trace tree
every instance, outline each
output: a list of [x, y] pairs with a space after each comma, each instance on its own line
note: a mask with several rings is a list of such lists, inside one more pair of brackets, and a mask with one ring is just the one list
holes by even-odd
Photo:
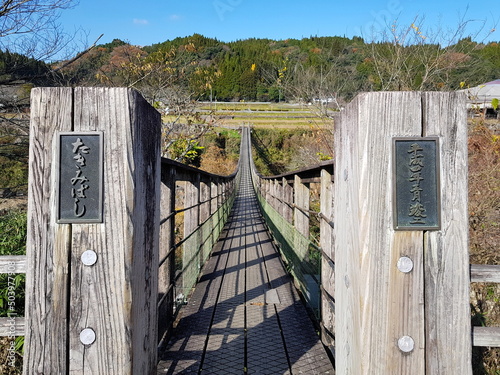
[[148, 54], [145, 50], [128, 44], [116, 46], [111, 52], [108, 63], [100, 68], [98, 74], [101, 84], [114, 86], [119, 85], [137, 89], [163, 116], [162, 143], [162, 154], [177, 161], [199, 166], [201, 151], [198, 141], [206, 132], [210, 130], [215, 119], [211, 112], [205, 113], [203, 118], [199, 110], [196, 95], [201, 85], [206, 89], [219, 73], [208, 68], [201, 67], [196, 58], [201, 52], [198, 46], [190, 42], [176, 47], [166, 44]]
[[12, 188], [27, 182], [27, 160], [29, 117], [27, 111], [29, 104], [29, 93], [33, 84], [51, 84], [53, 77], [53, 69], [43, 61], [49, 60], [68, 47], [73, 38], [69, 35], [64, 33], [57, 22], [62, 10], [67, 9], [73, 5], [73, 0], [4, 0], [0, 5], [0, 105], [2, 112], [0, 116], [0, 176], [1, 188], [8, 187]]
[[[473, 53], [484, 46], [480, 43], [472, 41], [479, 37], [484, 28], [484, 24], [471, 34], [467, 34], [467, 27], [470, 22], [462, 19], [454, 30], [447, 32], [438, 26], [438, 30], [425, 27], [423, 18], [416, 16], [412, 23], [400, 25], [397, 20], [378, 36], [379, 41], [373, 41], [369, 44], [370, 52], [370, 58], [365, 63], [365, 71], [369, 72], [369, 77], [376, 90], [447, 90], [457, 87], [458, 82], [451, 82], [450, 78], [454, 76], [454, 72], [463, 68], [471, 69]], [[494, 29], [486, 33], [485, 39]]]
[[50, 59], [67, 47], [72, 38], [61, 29], [57, 21], [60, 16], [60, 11], [71, 7], [75, 4], [73, 0], [4, 0], [0, 6], [0, 50], [15, 52], [36, 59], [45, 61]]

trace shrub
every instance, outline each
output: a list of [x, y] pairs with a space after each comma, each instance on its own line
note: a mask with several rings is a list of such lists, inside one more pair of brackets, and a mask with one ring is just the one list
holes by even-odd
[[[19, 211], [11, 211], [0, 217], [0, 255], [24, 255], [26, 251], [27, 216], [25, 212]], [[13, 275], [5, 274], [0, 274], [0, 316], [4, 317], [9, 316], [24, 316], [25, 300], [25, 274], [17, 274]], [[24, 336], [14, 338], [6, 337], [0, 338], [0, 373], [7, 375], [21, 374], [22, 370], [22, 356], [24, 341]], [[9, 291], [14, 287], [15, 294], [15, 305], [9, 304]], [[12, 347], [15, 351], [15, 360], [12, 361], [9, 350]]]

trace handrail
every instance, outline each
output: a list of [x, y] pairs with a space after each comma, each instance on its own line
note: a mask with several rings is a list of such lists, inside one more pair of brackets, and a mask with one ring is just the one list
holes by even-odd
[[162, 318], [158, 322], [159, 329], [160, 347], [168, 341], [174, 320], [181, 308], [185, 304], [201, 272], [203, 267], [227, 220], [235, 197], [239, 180], [240, 162], [232, 174], [228, 176], [217, 175], [162, 157], [161, 162], [162, 171], [161, 184], [161, 190], [162, 199], [160, 221], [160, 241], [158, 313]]
[[[251, 167], [254, 186], [263, 215], [288, 267], [309, 307], [315, 314], [316, 318], [320, 321], [322, 299], [329, 296], [333, 295], [333, 291], [323, 292], [321, 285], [321, 271], [322, 259], [328, 264], [334, 264], [331, 248], [327, 243], [321, 243], [321, 236], [327, 238], [326, 231], [332, 232], [333, 226], [333, 218], [330, 210], [326, 207], [321, 206], [319, 211], [310, 207], [311, 184], [320, 184], [326, 188], [331, 189], [333, 181], [333, 161], [329, 160], [312, 166], [274, 176], [264, 176], [258, 172], [252, 160]], [[318, 224], [321, 228], [319, 247], [310, 237], [310, 233], [316, 231]], [[311, 220], [311, 215], [317, 216], [319, 220]], [[250, 133], [250, 129], [246, 128], [246, 132]]]
[[277, 175], [271, 176], [265, 176], [256, 171], [256, 175], [263, 179], [270, 180], [276, 179], [287, 178], [287, 180], [293, 180], [294, 175], [298, 175], [302, 178], [316, 178], [320, 177], [321, 170], [331, 168], [331, 172], [333, 173], [334, 161], [332, 160], [328, 160], [317, 164], [303, 168]]
[[[500, 327], [482, 327], [474, 326], [473, 329], [472, 340], [473, 346], [496, 347], [500, 347]], [[478, 282], [487, 283], [500, 283], [500, 265], [492, 265], [470, 264], [470, 277], [472, 283]]]
[[237, 174], [239, 170], [239, 165], [233, 173], [227, 176], [218, 175], [184, 164], [168, 158], [162, 157], [161, 160], [162, 165], [166, 165], [174, 167], [179, 170], [188, 173], [195, 174], [199, 174], [203, 176], [215, 178], [219, 178], [229, 180], [233, 179]]
[[[22, 316], [0, 317], [0, 337], [4, 337], [23, 336], [25, 331], [25, 318]], [[19, 274], [26, 273], [26, 255], [2, 255], [0, 258], [0, 274]]]
[[483, 282], [496, 283], [500, 283], [500, 265], [489, 265], [471, 264], [470, 267], [471, 282]]

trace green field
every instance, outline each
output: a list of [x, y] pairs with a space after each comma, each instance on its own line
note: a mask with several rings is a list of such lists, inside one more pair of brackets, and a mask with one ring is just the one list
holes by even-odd
[[[286, 128], [316, 127], [332, 126], [331, 120], [326, 121], [318, 116], [312, 107], [305, 105], [282, 103], [253, 103], [239, 102], [209, 103], [205, 102], [200, 104], [198, 110], [204, 120], [213, 119], [217, 126], [232, 128], [244, 125], [249, 125], [260, 128], [265, 127], [270, 127], [283, 129]], [[176, 120], [176, 116], [171, 115], [164, 116], [164, 121], [169, 122]], [[187, 122], [182, 116], [180, 122]]]

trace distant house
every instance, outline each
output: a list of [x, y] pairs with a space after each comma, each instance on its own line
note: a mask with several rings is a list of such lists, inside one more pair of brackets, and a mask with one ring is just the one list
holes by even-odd
[[327, 105], [327, 104], [336, 102], [336, 99], [333, 97], [327, 97], [325, 98], [313, 98], [313, 102], [317, 103], [321, 103], [323, 105]]
[[486, 115], [498, 117], [498, 111], [494, 109], [492, 103], [493, 99], [500, 100], [500, 79], [493, 81], [470, 88], [461, 90], [458, 91], [467, 93], [467, 108], [470, 112], [481, 111]]

